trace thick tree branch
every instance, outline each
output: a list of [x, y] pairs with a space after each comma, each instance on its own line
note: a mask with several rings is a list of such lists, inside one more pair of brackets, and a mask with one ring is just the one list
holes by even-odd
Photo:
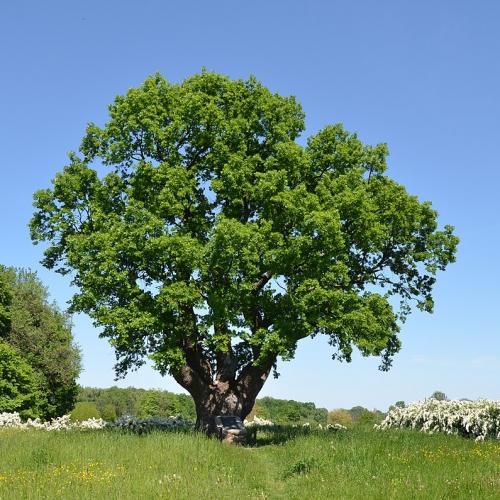
[[216, 367], [215, 382], [227, 382], [234, 381], [235, 375], [238, 368], [237, 360], [234, 355], [233, 349], [231, 343], [231, 336], [226, 325], [215, 327], [215, 335], [227, 336], [227, 341], [225, 346], [225, 350], [216, 350], [215, 354], [216, 360]]
[[186, 332], [187, 334], [182, 343], [182, 348], [184, 351], [186, 358], [187, 365], [192, 369], [199, 374], [200, 378], [207, 384], [212, 383], [212, 370], [211, 365], [204, 353], [202, 347], [199, 343], [199, 333], [197, 323], [197, 318], [193, 306], [187, 306], [182, 309], [188, 320], [190, 332]]
[[200, 378], [199, 374], [190, 367], [186, 365], [176, 371], [173, 371], [172, 374], [177, 383], [189, 392], [195, 400], [201, 397], [206, 393], [208, 389], [208, 385]]
[[185, 354], [186, 360], [187, 365], [193, 370], [198, 373], [200, 377], [206, 384], [210, 384], [212, 381], [212, 371], [211, 366], [209, 360], [205, 356], [201, 348], [198, 344], [193, 344], [188, 341], [184, 343], [183, 349]]
[[227, 351], [218, 351], [216, 354], [216, 358], [217, 368], [215, 382], [229, 382], [234, 381], [238, 366], [237, 360], [235, 359], [233, 351], [231, 346], [229, 345]]
[[255, 366], [252, 362], [246, 365], [241, 371], [236, 381], [236, 387], [240, 394], [246, 399], [251, 400], [255, 398], [262, 388], [268, 377], [271, 370], [277, 359], [276, 355], [271, 355], [261, 364]]
[[272, 273], [268, 271], [265, 271], [261, 276], [258, 282], [254, 285], [254, 289], [253, 292], [255, 295], [270, 281], [272, 277]]
[[204, 158], [210, 153], [210, 148], [208, 147], [207, 147], [199, 149], [185, 164], [187, 170], [189, 170], [194, 166], [196, 162]]

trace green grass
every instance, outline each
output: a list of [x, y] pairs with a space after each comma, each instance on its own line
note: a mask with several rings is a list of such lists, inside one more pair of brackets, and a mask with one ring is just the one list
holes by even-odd
[[380, 432], [359, 428], [337, 434], [326, 432], [292, 436], [258, 434], [257, 446], [243, 447], [228, 445], [194, 434], [156, 433], [140, 436], [107, 431], [57, 432], [1, 430], [0, 435], [0, 499], [70, 499], [185, 498], [195, 499], [272, 498], [295, 499], [336, 498], [383, 499], [432, 498], [500, 498], [500, 443], [491, 441], [480, 443], [452, 436], [426, 435], [414, 431], [398, 430]]

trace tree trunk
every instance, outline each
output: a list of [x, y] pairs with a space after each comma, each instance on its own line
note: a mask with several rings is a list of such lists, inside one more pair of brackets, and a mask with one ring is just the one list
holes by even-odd
[[236, 369], [226, 370], [228, 362], [221, 362], [222, 368], [213, 378], [209, 365], [198, 355], [192, 351], [186, 351], [188, 363], [173, 374], [176, 381], [190, 393], [195, 403], [197, 416], [196, 427], [208, 435], [216, 434], [217, 430], [215, 422], [215, 417], [220, 415], [237, 416], [243, 421], [253, 408], [256, 399], [265, 382], [276, 359], [276, 356], [270, 356], [261, 364], [257, 366], [250, 363], [243, 367], [236, 377]]
[[200, 397], [195, 398], [196, 414], [197, 412], [196, 428], [204, 432], [208, 435], [212, 435], [216, 433], [215, 417], [221, 415], [228, 415], [240, 417], [242, 422], [250, 412], [255, 402], [258, 390], [253, 397], [242, 394], [237, 388], [233, 387], [228, 383], [216, 383], [207, 388], [207, 391]]

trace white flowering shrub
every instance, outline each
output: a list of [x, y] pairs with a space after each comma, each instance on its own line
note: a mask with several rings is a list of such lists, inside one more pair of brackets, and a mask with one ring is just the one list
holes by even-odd
[[264, 426], [273, 426], [276, 424], [275, 423], [269, 420], [268, 420], [254, 416], [252, 421], [245, 420], [244, 423], [245, 427]]
[[[252, 428], [263, 428], [276, 427], [274, 428], [283, 427], [290, 427], [294, 429], [301, 429], [305, 431], [309, 431], [313, 428], [309, 422], [306, 422], [300, 425], [296, 424], [289, 426], [280, 426], [269, 420], [268, 420], [254, 416], [252, 421], [245, 420], [244, 423], [245, 427]], [[322, 424], [318, 424], [314, 429], [322, 431], [334, 431], [347, 430], [347, 427], [340, 424], [328, 424], [324, 427]]]
[[0, 428], [35, 429], [53, 431], [75, 429], [100, 429], [105, 428], [106, 424], [105, 420], [93, 418], [79, 422], [75, 422], [71, 420], [69, 415], [65, 415], [61, 417], [55, 418], [49, 421], [43, 422], [39, 419], [30, 419], [23, 421], [18, 412], [12, 413], [0, 413]]
[[[140, 419], [130, 416], [123, 416], [111, 423], [107, 422], [102, 419], [92, 418], [81, 421], [72, 421], [69, 414], [44, 422], [39, 419], [30, 419], [23, 421], [18, 413], [0, 413], [0, 428], [35, 429], [50, 431], [68, 430], [72, 429], [89, 430], [106, 428], [111, 429], [124, 430], [139, 434], [147, 433], [153, 430], [168, 431], [188, 431], [194, 429], [195, 423], [179, 415], [167, 417], [155, 417]], [[245, 420], [244, 425], [249, 428], [260, 429], [273, 428], [278, 429], [282, 427], [269, 420], [255, 416], [252, 421]], [[324, 431], [333, 431], [344, 430], [347, 428], [339, 424], [329, 424], [324, 427], [320, 423], [316, 429]], [[291, 427], [300, 428], [307, 431], [311, 429], [311, 425], [307, 422], [301, 426], [295, 425]]]
[[500, 401], [490, 400], [466, 401], [441, 401], [433, 399], [413, 403], [405, 407], [393, 407], [382, 422], [374, 427], [378, 429], [399, 428], [403, 427], [417, 429], [429, 433], [439, 432], [475, 438], [478, 442], [488, 437], [500, 439]]
[[335, 424], [327, 424], [326, 426], [326, 430], [334, 431], [347, 430], [347, 427], [343, 425], [338, 423], [333, 423]]
[[4, 412], [0, 414], [0, 428], [4, 427], [7, 428], [19, 428], [24, 425], [18, 412], [10, 413]]

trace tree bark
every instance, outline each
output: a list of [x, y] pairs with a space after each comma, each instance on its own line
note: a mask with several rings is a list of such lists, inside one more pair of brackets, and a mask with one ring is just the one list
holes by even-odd
[[[216, 433], [215, 417], [220, 415], [237, 416], [243, 421], [253, 408], [256, 398], [268, 377], [270, 371], [276, 360], [276, 356], [271, 354], [257, 365], [250, 362], [239, 369], [230, 342], [227, 351], [217, 353], [216, 360], [216, 368], [213, 368], [204, 355], [203, 351], [195, 343], [185, 342], [182, 347], [184, 351], [186, 364], [176, 371], [172, 373], [177, 382], [190, 393], [194, 401], [197, 415], [196, 428], [210, 435]], [[257, 357], [258, 351], [253, 355]]]
[[242, 398], [238, 391], [227, 382], [223, 383], [218, 382], [208, 387], [204, 394], [200, 397], [194, 398], [197, 416], [196, 428], [204, 432], [209, 435], [216, 433], [215, 417], [219, 415], [227, 415], [238, 416], [243, 420], [249, 412], [245, 412], [246, 405], [243, 404]]
[[233, 377], [229, 380], [219, 378], [208, 382], [204, 376], [189, 366], [185, 366], [174, 375], [178, 383], [190, 393], [195, 403], [197, 418], [195, 427], [208, 435], [216, 434], [215, 417], [219, 415], [238, 416], [243, 421], [253, 408], [255, 401], [267, 378], [276, 358], [268, 360], [263, 366], [246, 365], [241, 371], [238, 377]]
[[196, 424], [197, 428], [210, 435], [216, 432], [215, 421], [215, 417], [219, 415], [231, 415], [240, 417], [242, 422], [251, 411], [255, 403], [257, 396], [265, 383], [276, 358], [272, 357], [262, 366], [254, 366], [252, 363], [244, 367], [237, 378], [229, 381], [222, 381], [216, 382], [210, 385], [201, 397], [194, 397], [197, 414], [197, 420]]

